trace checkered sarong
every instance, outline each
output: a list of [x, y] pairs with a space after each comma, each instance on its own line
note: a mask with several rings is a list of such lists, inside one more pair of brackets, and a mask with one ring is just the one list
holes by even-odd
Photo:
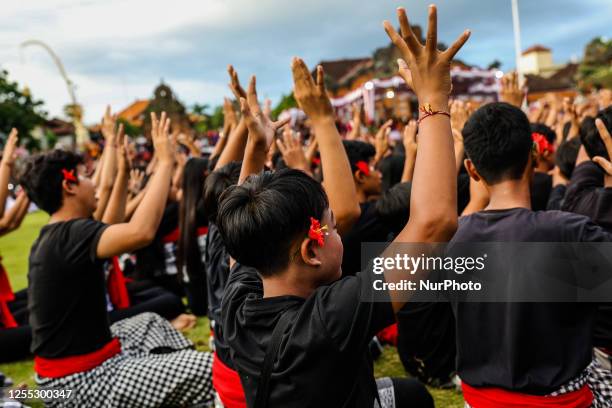
[[103, 407], [143, 407], [184, 407], [213, 400], [212, 376], [212, 354], [193, 350], [193, 344], [159, 315], [152, 313], [143, 313], [128, 319], [121, 320], [111, 326], [111, 333], [120, 340], [122, 348], [121, 353], [107, 360], [99, 366], [91, 370], [59, 378], [45, 378], [37, 376], [36, 381], [41, 389], [47, 388], [73, 391], [70, 399], [45, 400], [45, 405], [49, 407], [86, 407], [90, 408]]

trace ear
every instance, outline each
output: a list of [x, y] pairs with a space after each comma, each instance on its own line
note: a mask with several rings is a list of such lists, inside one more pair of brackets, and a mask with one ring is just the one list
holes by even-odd
[[464, 165], [470, 177], [477, 181], [477, 182], [481, 180], [482, 178], [479, 174], [475, 167], [473, 163], [470, 159], [465, 159], [464, 161]]
[[366, 176], [359, 170], [357, 170], [353, 173], [355, 182], [359, 184], [363, 184], [365, 181]]
[[321, 265], [322, 263], [319, 256], [318, 251], [320, 249], [315, 241], [314, 241], [309, 238], [305, 238], [301, 243], [300, 248], [300, 253], [302, 260], [306, 265], [316, 267]]
[[76, 188], [77, 184], [74, 183], [67, 180], [63, 180], [62, 183], [62, 188], [63, 192], [67, 195], [75, 195], [76, 193]]

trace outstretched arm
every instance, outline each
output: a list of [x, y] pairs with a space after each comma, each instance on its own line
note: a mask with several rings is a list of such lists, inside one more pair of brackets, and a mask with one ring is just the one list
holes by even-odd
[[0, 162], [0, 219], [4, 214], [5, 205], [9, 193], [8, 189], [8, 185], [15, 158], [15, 152], [18, 140], [17, 136], [18, 134], [17, 130], [14, 127], [9, 134], [3, 152], [2, 159]]
[[[245, 148], [247, 141], [247, 128], [243, 115], [237, 125], [230, 135], [225, 147], [221, 153], [215, 167], [215, 170], [233, 161], [238, 161], [242, 159], [245, 152]], [[231, 64], [227, 69], [231, 80], [229, 85], [237, 100], [240, 101], [240, 98], [247, 98], [246, 93], [240, 84], [237, 73]]]
[[125, 218], [126, 206], [128, 191], [128, 175], [130, 170], [127, 155], [127, 147], [125, 141], [120, 140], [119, 143], [120, 146], [117, 152], [118, 169], [111, 195], [103, 217], [102, 222], [109, 224], [114, 224], [123, 222]]
[[98, 188], [99, 199], [97, 208], [93, 215], [95, 220], [101, 220], [107, 207], [112, 190], [117, 167], [117, 160], [118, 140], [123, 140], [123, 126], [121, 123], [118, 130], [115, 129], [116, 123], [116, 116], [111, 115], [110, 106], [107, 106], [102, 124], [102, 132], [106, 141], [104, 151], [105, 155], [101, 172], [101, 179]]
[[106, 258], [141, 248], [149, 244], [154, 238], [163, 214], [170, 188], [175, 158], [173, 148], [169, 135], [170, 120], [163, 111], [159, 120], [153, 112], [151, 116], [152, 128], [151, 134], [158, 162], [155, 172], [148, 183], [146, 193], [136, 211], [129, 222], [109, 226], [102, 234], [97, 247], [97, 258]]
[[[451, 89], [450, 64], [453, 57], [468, 39], [470, 32], [466, 30], [446, 51], [438, 51], [437, 46], [437, 8], [432, 5], [429, 9], [429, 21], [426, 42], [423, 46], [411, 30], [405, 10], [399, 7], [397, 11], [402, 35], [398, 34], [390, 22], [384, 21], [385, 30], [404, 58], [398, 61], [400, 74], [417, 95], [421, 115], [418, 127], [419, 141], [414, 173], [410, 203], [410, 217], [408, 223], [393, 242], [420, 243], [433, 243], [448, 241], [455, 232], [457, 225], [456, 173], [452, 131], [448, 111], [448, 99]], [[390, 291], [391, 300], [396, 313], [406, 302], [396, 291]], [[389, 282], [395, 282], [405, 278], [405, 274], [391, 271], [385, 274], [385, 279]]]
[[310, 119], [316, 135], [320, 153], [322, 170], [324, 175], [324, 187], [329, 199], [330, 206], [336, 218], [338, 231], [341, 235], [347, 232], [359, 217], [361, 212], [350, 166], [341, 138], [335, 125], [334, 111], [328, 98], [324, 83], [324, 74], [322, 66], [317, 66], [317, 77], [315, 82], [306, 65], [300, 58], [293, 58], [292, 67], [294, 86], [294, 96], [300, 107]]

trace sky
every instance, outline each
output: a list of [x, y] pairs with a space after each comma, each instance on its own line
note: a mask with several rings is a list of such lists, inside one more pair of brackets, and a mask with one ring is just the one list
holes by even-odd
[[[137, 100], [151, 97], [154, 89], [162, 80], [172, 87], [180, 101], [189, 106], [195, 103], [205, 103], [214, 106], [221, 104], [223, 96], [230, 96], [226, 66], [232, 62], [245, 84], [252, 73], [257, 75], [260, 97], [271, 97], [274, 103], [291, 90], [290, 60], [292, 56], [302, 56], [310, 67], [323, 60], [364, 57], [389, 42], [381, 23], [387, 18], [396, 24], [395, 7], [406, 7], [411, 24], [426, 25], [428, 0], [305, 0], [299, 1], [261, 0], [16, 0], [3, 2], [0, 13], [0, 67], [9, 71], [10, 78], [28, 86], [34, 97], [45, 101], [45, 108], [51, 116], [63, 117], [63, 106], [70, 101], [65, 85], [50, 57], [39, 47], [19, 47], [23, 41], [34, 39], [48, 43], [60, 57], [70, 78], [77, 86], [77, 99], [84, 107], [86, 124], [97, 123], [108, 103], [117, 111]], [[612, 0], [518, 0], [523, 50], [536, 43], [552, 48], [554, 61], [560, 64], [581, 57], [585, 44], [597, 36], [612, 37]], [[457, 56], [465, 62], [485, 67], [495, 59], [501, 60], [504, 72], [514, 68], [514, 46], [510, 0], [438, 0], [438, 40], [450, 44], [466, 27], [472, 30], [471, 38]]]

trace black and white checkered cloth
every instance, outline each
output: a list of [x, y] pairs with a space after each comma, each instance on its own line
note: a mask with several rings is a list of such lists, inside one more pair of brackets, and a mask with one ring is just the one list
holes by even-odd
[[36, 377], [40, 389], [48, 388], [73, 391], [71, 398], [45, 401], [46, 407], [86, 407], [90, 408], [103, 407], [143, 407], [187, 407], [197, 404], [202, 404], [213, 400], [212, 373], [212, 354], [193, 350], [193, 344], [159, 315], [152, 313], [143, 313], [128, 319], [119, 321], [111, 326], [112, 335], [120, 339], [122, 349], [121, 353], [107, 360], [99, 366], [91, 370], [56, 379]]

